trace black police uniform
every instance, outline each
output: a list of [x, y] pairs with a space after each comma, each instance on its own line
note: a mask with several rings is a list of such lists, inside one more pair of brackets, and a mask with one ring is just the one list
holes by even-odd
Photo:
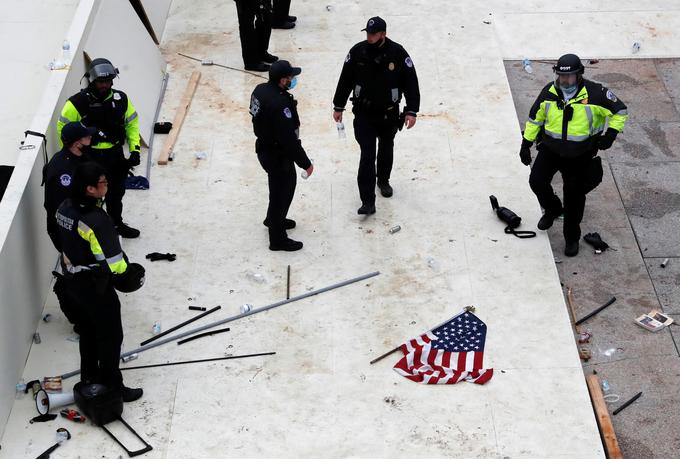
[[[602, 163], [598, 153], [602, 136], [594, 135], [584, 141], [578, 142], [554, 138], [542, 132], [537, 140], [537, 155], [530, 173], [529, 184], [545, 213], [546, 218], [554, 218], [564, 213], [563, 230], [564, 239], [568, 243], [575, 243], [579, 241], [581, 234], [580, 224], [583, 218], [587, 194], [596, 188], [601, 182], [603, 175]], [[615, 113], [626, 113], [627, 107], [620, 99], [607, 97], [611, 92], [600, 84], [582, 78], [578, 86], [577, 95], [585, 86], [588, 96], [583, 103], [605, 107]], [[534, 119], [542, 101], [553, 101], [559, 110], [564, 110], [563, 94], [559, 86], [551, 82], [544, 87], [533, 105], [529, 115], [530, 119]], [[555, 193], [551, 184], [552, 179], [559, 170], [563, 179], [563, 203]], [[556, 95], [549, 90], [554, 86], [558, 94]], [[563, 119], [568, 122], [566, 114]], [[566, 126], [562, 128], [566, 131]]]
[[253, 67], [262, 63], [266, 56], [268, 50], [272, 27], [272, 0], [235, 0], [236, 4], [239, 26], [239, 31], [244, 67]]
[[366, 205], [373, 205], [375, 201], [376, 169], [376, 139], [378, 140], [377, 163], [377, 178], [379, 184], [388, 184], [393, 162], [393, 141], [400, 124], [399, 105], [403, 94], [406, 100], [405, 113], [415, 116], [419, 110], [420, 96], [417, 76], [413, 62], [403, 47], [386, 37], [384, 44], [378, 48], [365, 41], [358, 43], [349, 51], [344, 64], [333, 100], [334, 110], [342, 111], [351, 92], [353, 105], [355, 137], [360, 146], [361, 156], [357, 179], [362, 203]]
[[273, 0], [273, 20], [272, 18], [273, 25], [281, 25], [286, 24], [289, 20], [289, 14], [290, 10], [291, 0]]
[[[84, 205], [67, 198], [57, 210], [56, 218], [59, 238], [63, 253], [61, 261], [69, 274], [69, 286], [72, 295], [76, 300], [76, 325], [80, 334], [81, 380], [99, 383], [115, 388], [123, 388], [122, 376], [119, 367], [120, 352], [123, 336], [121, 317], [121, 306], [113, 285], [113, 275], [110, 266], [116, 264], [120, 266], [124, 257], [113, 221], [94, 199]], [[101, 253], [94, 253], [100, 250], [94, 247], [101, 247]]]
[[[57, 251], [62, 252], [58, 228], [56, 221], [56, 212], [62, 202], [71, 197], [73, 175], [76, 167], [89, 159], [85, 152], [80, 157], [70, 152], [66, 146], [56, 153], [43, 169], [43, 181], [45, 189], [44, 207], [47, 214], [47, 232]], [[60, 308], [71, 324], [76, 324], [75, 301], [67, 280], [62, 273], [56, 273], [56, 279], [53, 289], [59, 302]], [[76, 326], [76, 332], [80, 332], [80, 328]]]
[[[111, 98], [108, 93], [104, 101], [89, 88], [85, 88], [68, 99], [80, 114], [82, 125], [96, 128], [100, 132], [92, 138], [92, 147], [101, 141], [115, 144], [110, 148], [90, 148], [90, 158], [105, 168], [108, 182], [108, 191], [106, 197], [106, 209], [116, 225], [122, 225], [123, 198], [125, 193], [125, 182], [130, 166], [124, 154], [123, 146], [126, 140], [125, 115], [128, 105], [128, 97], [123, 91], [111, 89]], [[131, 144], [131, 148], [138, 147]]]
[[299, 138], [300, 121], [296, 107], [297, 103], [291, 94], [277, 85], [277, 80], [257, 85], [251, 96], [250, 109], [256, 141], [256, 150], [259, 162], [268, 175], [269, 195], [269, 203], [266, 219], [269, 229], [269, 239], [272, 246], [283, 243], [287, 238], [285, 220], [294, 195], [296, 184], [296, 175], [294, 164], [305, 170], [311, 166], [311, 162], [307, 156]]

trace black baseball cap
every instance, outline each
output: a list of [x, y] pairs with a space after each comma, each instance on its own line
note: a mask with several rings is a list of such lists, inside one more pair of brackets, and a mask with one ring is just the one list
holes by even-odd
[[369, 19], [365, 28], [361, 30], [369, 33], [384, 32], [386, 31], [386, 23], [383, 19], [378, 16]]
[[270, 81], [277, 81], [281, 78], [289, 76], [295, 76], [300, 74], [302, 70], [300, 67], [293, 67], [288, 60], [278, 60], [271, 65], [269, 72], [269, 77]]
[[81, 122], [70, 122], [65, 125], [62, 129], [61, 134], [61, 140], [65, 145], [69, 145], [78, 140], [85, 137], [92, 136], [97, 132], [97, 129], [93, 127], [88, 127], [84, 126]]

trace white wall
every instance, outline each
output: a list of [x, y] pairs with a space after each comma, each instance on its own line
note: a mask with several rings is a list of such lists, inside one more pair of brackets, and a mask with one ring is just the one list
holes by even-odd
[[[28, 136], [25, 147], [35, 147], [15, 152], [17, 159], [13, 175], [0, 205], [0, 428], [1, 437], [14, 400], [15, 385], [20, 378], [30, 349], [32, 336], [36, 329], [52, 280], [51, 272], [56, 260], [56, 254], [46, 233], [41, 172], [44, 163], [41, 137]], [[56, 121], [66, 99], [79, 90], [81, 77], [85, 71], [84, 50], [92, 57], [108, 57], [120, 68], [122, 78], [116, 81], [116, 87], [129, 94], [140, 116], [140, 125], [145, 141], [149, 141], [165, 72], [166, 65], [158, 49], [130, 5], [128, 1], [81, 0], [73, 17], [67, 38], [70, 42], [74, 57], [69, 71], [52, 72], [45, 88], [17, 87], [15, 91], [45, 91], [28, 128], [34, 131], [46, 133], [49, 156], [57, 150]], [[42, 31], [37, 27], [34, 34], [39, 35]]]

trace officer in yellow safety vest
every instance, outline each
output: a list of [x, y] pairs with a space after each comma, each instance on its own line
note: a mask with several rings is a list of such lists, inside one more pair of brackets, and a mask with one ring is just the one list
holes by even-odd
[[[132, 103], [124, 92], [112, 89], [113, 81], [119, 72], [108, 59], [98, 58], [92, 61], [84, 77], [88, 78], [89, 86], [67, 99], [57, 123], [57, 130], [60, 139], [63, 126], [68, 123], [80, 121], [84, 126], [97, 128], [97, 132], [92, 139], [90, 158], [105, 168], [109, 185], [106, 201], [106, 210], [111, 217], [120, 236], [127, 238], [137, 238], [140, 232], [124, 223], [122, 217], [123, 206], [122, 201], [125, 191], [125, 182], [129, 170], [140, 164], [140, 136], [138, 115]], [[127, 139], [130, 154], [128, 159], [124, 156], [123, 145]]]
[[[587, 194], [598, 186], [602, 179], [603, 173], [601, 158], [597, 155], [599, 150], [609, 149], [619, 133], [623, 130], [627, 117], [627, 106], [611, 91], [602, 85], [583, 78], [584, 68], [579, 57], [573, 54], [566, 54], [559, 58], [553, 69], [556, 75], [555, 80], [545, 86], [531, 108], [523, 135], [520, 157], [523, 164], [530, 165], [532, 160], [530, 148], [536, 141], [538, 153], [529, 177], [530, 186], [544, 210], [544, 214], [537, 225], [540, 230], [546, 230], [551, 227], [555, 218], [564, 215], [563, 230], [566, 256], [576, 256], [579, 250], [580, 228]], [[550, 182], [558, 170], [563, 175], [563, 204], [554, 192]]]

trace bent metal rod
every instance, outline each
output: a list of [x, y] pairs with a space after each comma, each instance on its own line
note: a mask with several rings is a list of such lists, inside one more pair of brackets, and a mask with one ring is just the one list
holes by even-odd
[[[325, 287], [307, 292], [303, 294], [262, 307], [253, 309], [247, 312], [226, 318], [167, 338], [158, 340], [154, 342], [130, 351], [121, 354], [121, 358], [125, 357], [132, 354], [143, 352], [147, 350], [188, 336], [230, 322], [252, 315], [272, 309], [322, 293], [339, 288], [379, 275], [380, 271], [377, 271], [350, 279]], [[80, 370], [75, 370], [61, 375], [62, 379], [67, 379], [80, 373]]]

